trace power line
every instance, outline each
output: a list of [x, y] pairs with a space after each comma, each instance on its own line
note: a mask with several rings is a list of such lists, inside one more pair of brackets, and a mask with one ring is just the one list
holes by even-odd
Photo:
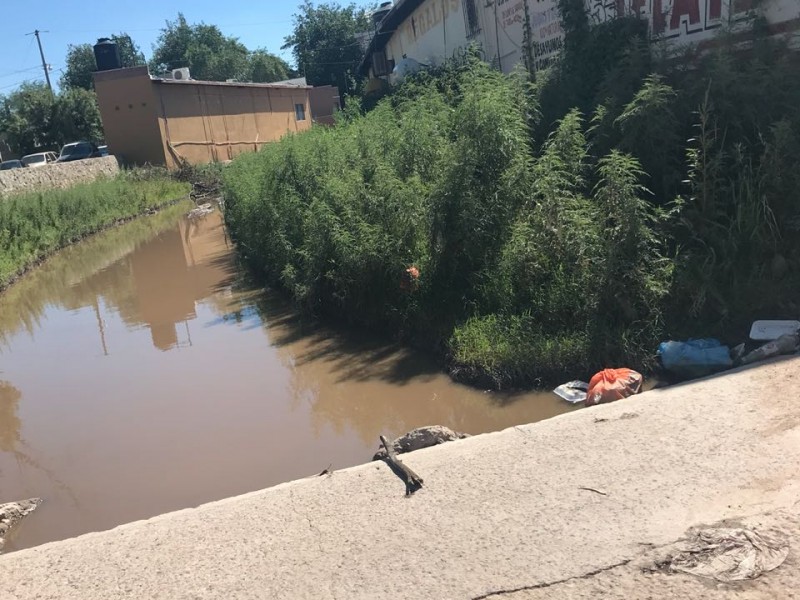
[[49, 75], [48, 66], [46, 62], [42, 46], [40, 37], [40, 33], [48, 33], [48, 31], [40, 32], [38, 29], [33, 32], [25, 35], [34, 35], [38, 44], [39, 49], [43, 68], [47, 85], [51, 93], [53, 92], [52, 86]]
[[[0, 86], [0, 90], [3, 90], [11, 88], [18, 87], [26, 83], [34, 83], [42, 81], [42, 76], [40, 75], [38, 76], [27, 77], [13, 83]], [[51, 71], [54, 70], [58, 71], [59, 70], [63, 71], [63, 67], [52, 67], [52, 65], [49, 65]], [[37, 70], [42, 68], [38, 66], [34, 68]]]
[[9, 88], [18, 87], [23, 84], [28, 82], [37, 81], [34, 79], [35, 80], [28, 79], [24, 79], [18, 81], [14, 83], [3, 86], [0, 86], [0, 90], [8, 89]]
[[9, 76], [27, 72], [40, 69], [41, 67], [38, 65], [34, 66], [23, 69], [0, 74], [0, 78], [4, 78]]
[[[54, 33], [91, 33], [104, 32], [116, 30], [124, 31], [125, 33], [150, 32], [163, 31], [166, 27], [150, 28], [122, 29], [115, 27], [105, 27], [100, 26], [90, 29], [63, 29], [53, 30]], [[279, 20], [259, 22], [238, 23], [230, 24], [212, 24], [221, 30], [229, 28], [244, 27], [261, 27], [265, 25], [292, 23], [293, 19], [287, 20]]]

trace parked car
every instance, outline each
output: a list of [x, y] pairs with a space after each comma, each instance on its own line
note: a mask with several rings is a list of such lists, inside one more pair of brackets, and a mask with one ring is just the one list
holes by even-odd
[[91, 158], [100, 156], [98, 148], [93, 143], [85, 141], [80, 141], [67, 144], [62, 147], [60, 154], [56, 162], [66, 162]]
[[102, 146], [98, 146], [98, 151], [100, 156], [107, 156], [109, 155], [108, 146], [106, 145], [100, 145]]
[[0, 163], [0, 170], [7, 170], [20, 168], [24, 168], [26, 166], [19, 160], [13, 159], [15, 160], [10, 160]]
[[54, 152], [41, 152], [24, 156], [20, 161], [27, 167], [40, 167], [56, 161], [58, 157]]

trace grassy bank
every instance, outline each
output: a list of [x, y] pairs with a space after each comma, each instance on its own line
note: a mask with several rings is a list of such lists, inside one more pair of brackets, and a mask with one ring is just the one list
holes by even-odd
[[143, 170], [124, 172], [112, 179], [103, 179], [62, 190], [50, 190], [32, 193], [16, 194], [0, 199], [0, 289], [6, 287], [21, 273], [53, 252], [73, 242], [118, 222], [149, 212], [188, 194], [190, 185], [174, 181], [164, 172]]
[[[288, 291], [306, 309], [438, 348], [456, 378], [499, 388], [588, 376], [605, 366], [652, 367], [657, 342], [667, 336], [745, 335], [751, 318], [797, 318], [800, 275], [800, 89], [797, 54], [753, 29], [751, 49], [743, 54], [722, 36], [716, 49], [702, 56], [659, 57], [647, 43], [641, 22], [623, 19], [590, 30], [577, 0], [563, 0], [566, 46], [559, 65], [535, 76], [504, 76], [473, 60], [409, 82], [363, 115], [351, 110], [337, 127], [291, 136], [254, 154], [240, 157], [225, 171], [226, 218], [241, 250], [255, 268]], [[412, 265], [420, 272], [415, 282], [405, 275]]]

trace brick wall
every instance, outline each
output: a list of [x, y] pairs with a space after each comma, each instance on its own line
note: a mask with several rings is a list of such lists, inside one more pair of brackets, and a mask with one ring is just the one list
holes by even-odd
[[41, 189], [58, 188], [65, 188], [78, 183], [91, 181], [102, 175], [113, 176], [120, 171], [116, 157], [112, 156], [63, 163], [53, 163], [42, 167], [18, 169], [0, 171], [0, 197], [11, 193], [33, 191]]

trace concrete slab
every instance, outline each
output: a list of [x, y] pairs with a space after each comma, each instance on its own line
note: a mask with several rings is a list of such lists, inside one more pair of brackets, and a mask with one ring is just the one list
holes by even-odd
[[791, 358], [700, 382], [650, 392], [621, 402], [564, 415], [548, 421], [463, 440], [405, 455], [404, 460], [425, 479], [425, 488], [408, 498], [403, 484], [383, 463], [372, 463], [129, 525], [0, 557], [0, 599], [233, 598], [351, 599], [356, 598], [640, 598], [795, 597], [800, 569], [795, 546], [783, 566], [755, 581], [721, 587], [683, 575], [643, 574], [641, 569], [657, 550], [676, 542], [691, 526], [729, 519], [759, 519], [793, 537], [799, 532], [796, 510], [800, 489], [800, 404], [797, 400], [800, 359]]

